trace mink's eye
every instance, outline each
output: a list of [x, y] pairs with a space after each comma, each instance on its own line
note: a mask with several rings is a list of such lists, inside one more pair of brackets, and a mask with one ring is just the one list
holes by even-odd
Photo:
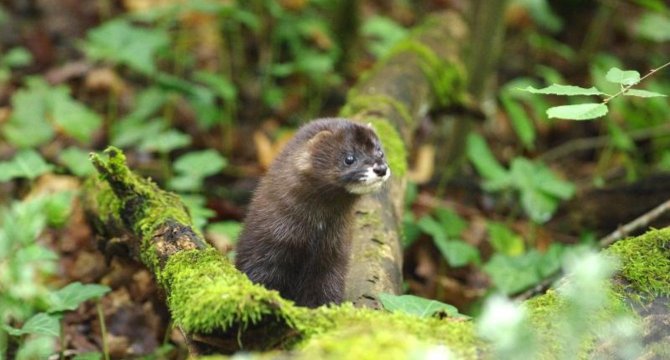
[[355, 162], [356, 158], [352, 155], [350, 154], [345, 157], [344, 162], [347, 165], [351, 165]]

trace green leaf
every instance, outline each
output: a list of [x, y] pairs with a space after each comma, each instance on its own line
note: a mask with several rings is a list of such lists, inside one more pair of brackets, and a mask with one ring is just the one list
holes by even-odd
[[535, 133], [535, 129], [532, 122], [521, 105], [508, 94], [506, 92], [502, 92], [500, 96], [500, 100], [517, 135], [525, 147], [532, 150], [534, 147]]
[[519, 90], [525, 91], [536, 94], [562, 95], [563, 96], [579, 96], [602, 95], [608, 95], [593, 87], [589, 88], [585, 88], [577, 86], [569, 85], [553, 84], [549, 86], [544, 88], [538, 89], [532, 86], [528, 86]]
[[178, 173], [187, 174], [194, 177], [201, 178], [215, 174], [222, 170], [227, 164], [227, 160], [216, 151], [211, 149], [209, 150], [190, 152], [178, 158], [174, 164], [174, 168]]
[[372, 16], [365, 21], [361, 30], [364, 37], [371, 39], [369, 43], [370, 52], [380, 59], [391, 50], [394, 45], [407, 36], [408, 30], [389, 18], [381, 16]]
[[84, 177], [94, 173], [95, 169], [89, 160], [88, 152], [76, 147], [69, 147], [59, 153], [59, 162], [65, 166], [70, 172], [79, 177]]
[[133, 25], [126, 19], [118, 18], [105, 22], [100, 26], [88, 32], [83, 48], [87, 56], [96, 60], [111, 61], [128, 66], [132, 69], [144, 74], [150, 75], [156, 72], [154, 61], [156, 52], [170, 44], [167, 32], [161, 29], [148, 29]]
[[5, 54], [1, 57], [1, 63], [6, 66], [13, 68], [14, 67], [19, 67], [29, 65], [32, 61], [32, 54], [23, 47], [16, 47], [11, 49]]
[[234, 101], [237, 97], [237, 89], [234, 83], [227, 78], [221, 74], [216, 74], [203, 71], [197, 71], [194, 75], [194, 79], [201, 82], [205, 84], [210, 88], [215, 91], [216, 94], [226, 101]]
[[637, 84], [640, 80], [640, 76], [639, 72], [633, 70], [625, 71], [620, 69], [615, 66], [608, 71], [606, 75], [606, 79], [610, 82], [620, 84], [626, 86]]
[[430, 216], [424, 216], [418, 221], [417, 225], [421, 231], [431, 236], [436, 243], [440, 242], [441, 243], [446, 242], [448, 239], [446, 232], [442, 225]]
[[533, 250], [520, 256], [508, 256], [497, 253], [492, 256], [488, 263], [484, 265], [483, 269], [489, 276], [495, 288], [508, 295], [516, 293], [526, 289], [540, 281], [541, 279], [537, 271], [536, 265], [541, 259], [540, 255], [537, 251]]
[[51, 250], [41, 245], [37, 244], [33, 244], [20, 248], [15, 254], [15, 259], [17, 263], [23, 264], [27, 264], [31, 262], [35, 262], [50, 261], [58, 260], [58, 255]]
[[586, 103], [588, 104], [570, 105], [552, 107], [547, 110], [547, 114], [549, 118], [557, 118], [571, 120], [589, 120], [604, 116], [608, 113], [608, 109], [606, 105], [601, 103]]
[[664, 42], [670, 40], [670, 18], [665, 14], [657, 13], [645, 12], [637, 23], [637, 33], [640, 37], [657, 42]]
[[645, 98], [662, 97], [666, 97], [667, 95], [655, 92], [648, 91], [646, 90], [634, 89], [630, 89], [624, 93], [624, 96], [632, 96]]
[[30, 78], [26, 81], [27, 87], [16, 91], [12, 97], [11, 101], [13, 111], [7, 123], [2, 127], [2, 131], [6, 139], [12, 144], [20, 148], [27, 148], [39, 146], [49, 141], [53, 138], [54, 134], [51, 124], [48, 123], [46, 114], [49, 108], [49, 103], [50, 91], [49, 86], [42, 78]]
[[452, 267], [460, 267], [471, 263], [475, 264], [479, 264], [481, 260], [480, 257], [479, 250], [475, 247], [467, 243], [460, 239], [456, 240], [440, 241], [434, 241], [443, 256]]
[[55, 316], [44, 313], [38, 313], [26, 321], [21, 329], [17, 329], [7, 325], [4, 325], [4, 329], [11, 335], [15, 336], [19, 336], [27, 334], [35, 334], [52, 336], [56, 337], [59, 336], [60, 330], [60, 326], [59, 319]]
[[524, 210], [533, 221], [537, 223], [543, 223], [549, 220], [556, 210], [558, 206], [559, 202], [556, 198], [550, 196], [533, 188], [526, 188], [521, 193], [521, 203]]
[[441, 207], [437, 207], [434, 212], [437, 219], [448, 237], [456, 237], [460, 236], [463, 231], [467, 228], [467, 222], [458, 215], [453, 210]]
[[65, 133], [82, 142], [87, 142], [91, 139], [93, 132], [99, 128], [102, 122], [101, 117], [96, 113], [92, 111], [84, 105], [72, 99], [67, 93], [60, 92], [52, 94], [51, 103], [51, 110], [54, 123], [58, 125], [63, 129]]
[[466, 147], [468, 157], [480, 175], [486, 179], [505, 182], [508, 177], [507, 171], [502, 167], [490, 150], [483, 137], [478, 134], [472, 133], [468, 135]]
[[154, 137], [147, 137], [143, 139], [140, 145], [140, 149], [148, 151], [154, 151], [165, 154], [173, 150], [185, 147], [191, 143], [191, 136], [175, 129], [167, 129], [167, 130]]
[[525, 250], [525, 244], [521, 236], [519, 236], [502, 223], [492, 221], [487, 223], [487, 228], [489, 236], [489, 242], [497, 253], [510, 256], [514, 256], [522, 254]]
[[23, 360], [48, 359], [56, 350], [56, 344], [57, 340], [54, 336], [38, 335], [28, 336], [20, 345], [16, 353], [15, 360]]
[[47, 221], [50, 226], [58, 228], [66, 224], [70, 217], [74, 195], [73, 191], [59, 191], [45, 197], [43, 212], [46, 214]]
[[454, 306], [437, 301], [423, 298], [412, 295], [394, 295], [386, 293], [379, 293], [379, 299], [386, 310], [393, 312], [400, 312], [424, 318], [430, 317], [439, 312], [445, 312], [450, 318], [459, 315], [458, 311]]
[[521, 194], [521, 203], [524, 210], [533, 221], [540, 223], [547, 221], [553, 214], [557, 208], [560, 199], [564, 200], [570, 198], [574, 193], [574, 185], [557, 178], [547, 167], [540, 163], [534, 163], [524, 158], [515, 158], [512, 162], [510, 169], [511, 176], [514, 186]]
[[0, 181], [7, 181], [16, 178], [27, 178], [32, 180], [39, 176], [52, 170], [53, 166], [45, 162], [41, 155], [32, 149], [23, 150], [16, 154], [14, 158], [9, 161], [4, 162], [0, 162]]
[[84, 285], [79, 282], [74, 282], [57, 291], [51, 293], [50, 301], [51, 305], [49, 309], [51, 313], [69, 310], [75, 310], [82, 303], [88, 300], [102, 297], [105, 294], [111, 290], [109, 287], [95, 284], [88, 284]]

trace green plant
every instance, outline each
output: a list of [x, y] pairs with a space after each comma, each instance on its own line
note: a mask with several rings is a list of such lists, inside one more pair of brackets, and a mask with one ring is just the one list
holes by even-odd
[[11, 49], [4, 54], [0, 59], [0, 86], [4, 85], [10, 78], [12, 69], [29, 65], [32, 61], [32, 55], [25, 49], [21, 47], [17, 47]]
[[552, 171], [540, 162], [531, 160], [521, 157], [514, 158], [510, 165], [510, 169], [506, 169], [500, 165], [481, 136], [474, 134], [469, 134], [467, 141], [467, 156], [478, 172], [485, 179], [484, 188], [492, 192], [513, 191], [519, 196], [522, 209], [535, 223], [543, 223], [550, 219], [555, 212], [561, 200], [566, 200], [573, 196], [575, 190], [573, 185], [556, 177]]
[[453, 317], [468, 318], [465, 316], [460, 314], [454, 306], [437, 301], [424, 298], [412, 295], [396, 295], [385, 293], [381, 293], [378, 297], [384, 308], [385, 309], [391, 312], [399, 312], [414, 315], [420, 317], [427, 317], [445, 315], [449, 317]]
[[614, 67], [607, 72], [606, 78], [609, 82], [620, 85], [620, 90], [614, 94], [608, 94], [595, 87], [587, 88], [571, 85], [565, 85], [553, 84], [547, 87], [539, 89], [529, 86], [520, 90], [536, 94], [567, 96], [600, 96], [604, 98], [600, 103], [584, 103], [572, 105], [566, 105], [551, 107], [546, 111], [549, 118], [556, 118], [572, 120], [589, 120], [604, 116], [608, 113], [608, 103], [619, 96], [630, 96], [646, 98], [661, 97], [665, 97], [666, 95], [651, 91], [632, 88], [648, 77], [670, 65], [670, 61], [651, 71], [642, 78], [638, 72], [633, 70], [624, 70]]
[[70, 137], [82, 143], [89, 141], [94, 131], [98, 129], [102, 123], [100, 116], [81, 103], [70, 96], [70, 90], [67, 86], [61, 85], [53, 87], [40, 77], [31, 77], [25, 80], [26, 88], [20, 90], [15, 93], [11, 100], [13, 111], [7, 122], [2, 126], [2, 134], [11, 144], [21, 148], [33, 147], [45, 144], [53, 139], [58, 129]]
[[458, 267], [466, 265], [470, 263], [476, 264], [480, 264], [480, 256], [477, 248], [465, 242], [461, 237], [462, 231], [467, 227], [467, 223], [453, 211], [445, 208], [436, 208], [431, 215], [427, 215], [420, 218], [416, 224], [416, 228], [422, 232], [431, 236], [433, 242], [449, 265], [454, 267]]
[[[54, 350], [55, 340], [60, 334], [59, 320], [63, 312], [76, 309], [83, 301], [101, 296], [110, 289], [100, 285], [83, 285], [79, 283], [72, 283], [57, 291], [50, 290], [41, 278], [56, 272], [57, 255], [51, 250], [37, 241], [46, 226], [58, 227], [63, 225], [69, 216], [72, 199], [72, 192], [60, 192], [47, 196], [37, 197], [30, 200], [12, 203], [10, 207], [0, 209], [0, 314], [0, 318], [3, 324], [0, 328], [0, 357], [4, 357], [11, 343], [16, 345], [16, 359], [44, 358]], [[21, 327], [11, 325], [23, 323]]]

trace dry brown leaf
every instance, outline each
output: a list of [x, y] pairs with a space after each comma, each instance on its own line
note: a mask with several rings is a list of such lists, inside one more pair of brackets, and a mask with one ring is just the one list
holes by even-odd
[[261, 131], [256, 131], [253, 135], [253, 140], [256, 148], [257, 158], [259, 165], [265, 169], [267, 169], [274, 157], [272, 144], [268, 136]]
[[418, 149], [416, 159], [413, 167], [408, 171], [408, 176], [411, 181], [417, 184], [425, 184], [432, 178], [434, 171], [435, 151], [435, 147], [431, 144], [423, 144]]
[[109, 91], [116, 95], [123, 93], [127, 87], [122, 78], [120, 78], [114, 70], [110, 68], [97, 68], [99, 69], [94, 69], [87, 73], [85, 80], [85, 87], [90, 90], [97, 91]]

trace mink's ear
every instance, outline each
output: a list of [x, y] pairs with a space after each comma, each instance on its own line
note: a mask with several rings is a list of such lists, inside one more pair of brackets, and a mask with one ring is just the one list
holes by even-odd
[[329, 130], [322, 130], [309, 139], [307, 143], [308, 143], [308, 147], [312, 147], [319, 142], [328, 137], [334, 135], [332, 134], [334, 133]]
[[319, 132], [309, 139], [306, 144], [302, 147], [298, 153], [296, 160], [296, 165], [299, 171], [308, 171], [311, 167], [311, 157], [313, 149], [318, 143], [329, 137], [334, 133], [329, 130], [324, 130]]

